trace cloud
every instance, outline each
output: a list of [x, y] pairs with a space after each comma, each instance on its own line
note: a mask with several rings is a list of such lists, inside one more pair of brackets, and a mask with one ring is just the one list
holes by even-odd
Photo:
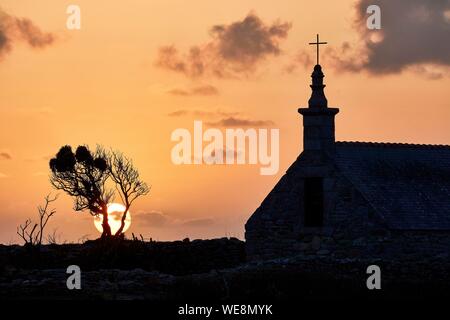
[[172, 94], [170, 95], [181, 96], [189, 96], [190, 94], [190, 92], [182, 89], [176, 89], [178, 88], [170, 90], [166, 93]]
[[206, 125], [214, 127], [253, 127], [272, 126], [276, 123], [270, 120], [252, 120], [245, 118], [239, 118], [240, 112], [233, 112], [223, 111], [219, 109], [215, 111], [193, 110], [181, 109], [170, 113], [169, 112], [168, 116], [173, 117], [181, 117], [191, 115], [191, 116], [207, 118], [212, 119], [220, 119], [207, 122], [206, 121]]
[[252, 120], [234, 117], [228, 117], [215, 122], [212, 122], [206, 123], [211, 126], [233, 127], [252, 127], [269, 126], [274, 125], [274, 122], [270, 120]]
[[183, 226], [196, 227], [203, 227], [210, 226], [214, 224], [214, 220], [209, 218], [204, 218], [206, 219], [197, 219], [189, 220], [185, 222], [183, 222]]
[[218, 89], [215, 87], [211, 85], [204, 85], [206, 86], [202, 86], [196, 87], [191, 90], [191, 94], [194, 95], [202, 95], [206, 96], [213, 95], [218, 95], [219, 93]]
[[239, 112], [234, 112], [222, 111], [219, 109], [220, 110], [212, 111], [194, 110], [193, 113], [196, 116], [209, 117], [211, 118], [219, 116], [224, 116], [226, 117], [239, 115], [241, 113]]
[[177, 117], [184, 116], [190, 113], [189, 111], [185, 110], [178, 110], [173, 112], [172, 112], [167, 115], [170, 117]]
[[310, 54], [303, 50], [299, 50], [295, 55], [291, 63], [284, 67], [284, 71], [289, 74], [294, 73], [298, 68], [298, 66], [309, 67], [311, 67], [314, 63], [314, 61]]
[[191, 78], [198, 78], [204, 76], [209, 76], [221, 78], [236, 77], [253, 73], [261, 62], [265, 61], [268, 57], [280, 55], [281, 51], [279, 43], [288, 36], [291, 24], [286, 22], [276, 21], [270, 25], [265, 24], [260, 18], [253, 13], [249, 13], [243, 20], [224, 25], [215, 25], [210, 30], [210, 41], [201, 45], [192, 46], [187, 53], [181, 54], [174, 45], [164, 46], [159, 49], [156, 65], [165, 69], [180, 73]]
[[0, 154], [0, 160], [10, 160], [12, 159], [12, 155], [9, 152], [5, 151], [1, 151]]
[[30, 20], [25, 18], [19, 19], [20, 18], [15, 18], [16, 27], [22, 37], [31, 47], [36, 48], [41, 48], [49, 45], [53, 43], [55, 39], [54, 35], [50, 33], [43, 32]]
[[26, 43], [33, 48], [43, 48], [54, 43], [55, 39], [54, 34], [43, 31], [33, 23], [30, 19], [24, 18], [18, 18], [7, 13], [0, 8], [0, 59], [12, 50], [14, 44], [21, 41]]
[[[225, 159], [226, 159], [227, 155], [227, 153], [232, 153], [233, 155], [232, 159], [237, 159], [237, 158], [241, 153], [241, 151], [237, 151], [236, 149], [224, 148], [217, 150], [217, 152], [222, 154], [222, 158]], [[215, 160], [216, 156], [216, 150], [213, 150], [209, 156], [204, 156], [202, 159], [202, 161], [212, 162]], [[225, 165], [225, 160], [224, 163]]]
[[[438, 80], [443, 78], [445, 73], [446, 73], [443, 68], [435, 65], [415, 65], [410, 68], [410, 70], [428, 79], [433, 80]], [[450, 75], [450, 67], [445, 68]]]
[[[338, 69], [354, 72], [365, 70], [372, 74], [387, 74], [398, 73], [406, 69], [419, 65], [423, 65], [425, 69], [420, 69], [417, 71], [425, 71], [425, 75], [437, 79], [441, 76], [435, 71], [427, 72], [428, 65], [434, 65], [450, 67], [450, 44], [448, 40], [450, 28], [450, 21], [447, 17], [446, 13], [450, 12], [450, 1], [399, 0], [395, 1], [383, 0], [359, 0], [356, 6], [357, 16], [355, 24], [363, 43], [362, 49], [345, 43], [341, 48], [328, 50], [332, 55], [335, 65]], [[366, 9], [370, 4], [375, 4], [381, 7], [381, 31], [369, 30], [366, 26]], [[364, 54], [364, 59], [353, 59], [360, 53]]]
[[205, 227], [214, 224], [214, 219], [210, 218], [204, 218], [183, 220], [175, 218], [157, 210], [153, 210], [149, 212], [143, 212], [137, 213], [133, 215], [133, 221], [137, 224], [148, 227], [161, 228], [167, 228], [190, 227]]
[[143, 212], [133, 215], [133, 219], [137, 224], [141, 224], [144, 226], [158, 227], [162, 227], [172, 221], [172, 219], [163, 213], [159, 211], [152, 211], [150, 212]]
[[176, 88], [169, 91], [168, 92], [169, 94], [177, 96], [196, 96], [194, 95], [203, 96], [207, 96], [218, 95], [219, 93], [218, 89], [215, 87], [211, 85], [205, 85], [203, 86], [198, 86], [193, 88], [189, 90], [180, 89]]
[[108, 213], [109, 218], [107, 219], [111, 219], [117, 221], [121, 221], [121, 220], [123, 213], [118, 211], [114, 211], [110, 213]]
[[[423, 0], [357, 0], [355, 7], [356, 17], [353, 23], [353, 27], [357, 32], [358, 40], [354, 42], [345, 42], [339, 46], [326, 46], [322, 55], [322, 59], [325, 65], [330, 66], [338, 71], [357, 72], [365, 71], [373, 75], [397, 74], [403, 71], [408, 70], [418, 73], [430, 79], [440, 79], [445, 73], [450, 74], [450, 44], [448, 40], [450, 32], [450, 1], [446, 0], [427, 1]], [[378, 5], [381, 10], [381, 30], [369, 30], [366, 25], [369, 16], [366, 12], [368, 5]], [[294, 66], [308, 63], [310, 68], [310, 61], [306, 59], [302, 61], [293, 61]]]
[[179, 117], [189, 115], [212, 118], [219, 117], [229, 117], [236, 116], [240, 114], [239, 112], [231, 112], [223, 111], [219, 109], [215, 111], [193, 110], [188, 110], [182, 109], [169, 113], [168, 116], [173, 117]]

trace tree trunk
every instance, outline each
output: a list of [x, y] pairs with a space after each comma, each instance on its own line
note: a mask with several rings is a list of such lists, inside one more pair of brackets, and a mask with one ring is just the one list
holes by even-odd
[[120, 237], [123, 232], [123, 231], [125, 224], [126, 217], [129, 209], [129, 206], [126, 206], [126, 208], [122, 216], [121, 221], [121, 225], [120, 227], [115, 234], [115, 237]]
[[111, 237], [111, 230], [110, 226], [108, 222], [108, 217], [107, 208], [106, 204], [102, 209], [103, 213], [102, 211], [103, 220], [102, 223], [103, 231], [101, 237], [102, 238], [107, 238]]

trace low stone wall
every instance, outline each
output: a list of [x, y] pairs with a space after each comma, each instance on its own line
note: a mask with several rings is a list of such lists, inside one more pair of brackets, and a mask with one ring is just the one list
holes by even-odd
[[156, 271], [178, 275], [207, 272], [212, 269], [233, 267], [245, 262], [245, 243], [235, 238], [222, 238], [207, 240], [192, 240], [186, 239], [182, 241], [164, 242], [149, 242], [125, 240], [99, 241], [91, 241], [81, 244], [46, 245], [39, 248], [28, 248], [21, 246], [0, 246], [0, 272], [4, 269], [45, 269], [66, 268], [72, 264], [80, 266], [84, 270], [115, 269], [128, 270], [138, 268], [149, 271]]
[[249, 260], [268, 259], [272, 259], [278, 257], [286, 257], [294, 255], [315, 256], [327, 256], [340, 259], [361, 257], [368, 258], [407, 258], [412, 260], [421, 261], [432, 257], [445, 258], [450, 258], [450, 233], [446, 233], [417, 231], [399, 232], [401, 231], [383, 231], [377, 230], [377, 232], [368, 232], [366, 236], [351, 237], [347, 234], [338, 232], [326, 235], [303, 234], [296, 240], [283, 239], [284, 248], [280, 250], [279, 243], [274, 239], [274, 247], [267, 246], [267, 249], [260, 250], [260, 255], [249, 256]]

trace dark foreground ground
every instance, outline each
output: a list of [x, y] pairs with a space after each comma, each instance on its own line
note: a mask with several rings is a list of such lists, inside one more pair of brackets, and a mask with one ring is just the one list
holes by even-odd
[[[361, 257], [346, 259], [334, 259], [330, 257], [307, 256], [246, 263], [244, 243], [236, 239], [223, 239], [168, 242], [117, 241], [113, 242], [90, 241], [84, 244], [49, 245], [39, 249], [16, 246], [0, 246], [0, 300], [19, 299], [92, 299], [109, 300], [114, 299], [149, 300], [155, 302], [175, 301], [189, 303], [263, 302], [334, 299], [370, 300], [425, 299], [448, 299], [450, 295], [450, 260], [448, 256], [424, 259], [420, 261], [368, 259]], [[79, 265], [82, 272], [82, 290], [68, 290], [66, 286], [66, 268], [70, 265]], [[381, 268], [382, 290], [367, 290], [367, 266], [374, 264]]]

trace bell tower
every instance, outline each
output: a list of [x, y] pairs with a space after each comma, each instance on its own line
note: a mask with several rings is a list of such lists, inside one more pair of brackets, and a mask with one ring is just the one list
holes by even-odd
[[325, 86], [323, 82], [324, 75], [320, 64], [319, 63], [319, 44], [326, 44], [326, 42], [319, 42], [319, 38], [317, 34], [317, 42], [309, 44], [317, 44], [317, 63], [314, 67], [312, 75], [312, 84], [310, 85], [312, 92], [307, 108], [299, 108], [298, 111], [303, 117], [303, 131], [304, 151], [321, 151], [326, 153], [331, 156], [334, 154], [335, 142], [335, 115], [339, 112], [339, 108], [329, 108], [327, 100], [324, 93]]

